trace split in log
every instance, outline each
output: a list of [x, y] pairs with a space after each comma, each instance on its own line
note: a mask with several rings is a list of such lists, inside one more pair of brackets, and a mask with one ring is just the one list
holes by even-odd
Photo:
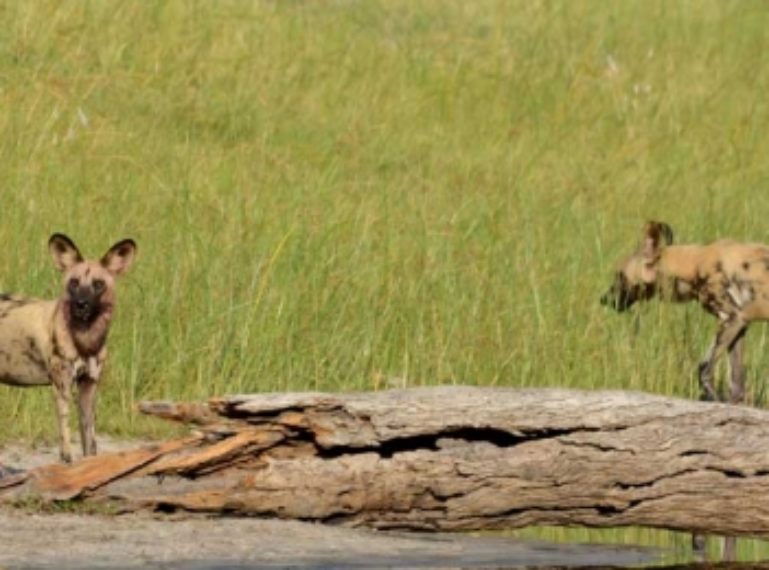
[[769, 413], [750, 408], [672, 399], [637, 393], [442, 387], [357, 394], [262, 394], [214, 399], [207, 406], [147, 402], [140, 407], [146, 413], [196, 425], [194, 436], [138, 450], [84, 459], [72, 466], [52, 465], [0, 479], [0, 497], [12, 500], [30, 493], [51, 500], [111, 501], [126, 510], [147, 509], [267, 516], [386, 528], [430, 530], [478, 530], [543, 525], [581, 525], [597, 527], [636, 525], [731, 535], [769, 535]]

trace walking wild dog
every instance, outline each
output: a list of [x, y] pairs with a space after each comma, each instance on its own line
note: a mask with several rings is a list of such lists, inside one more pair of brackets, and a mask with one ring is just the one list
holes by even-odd
[[730, 403], [742, 403], [745, 393], [745, 375], [742, 361], [744, 336], [747, 327], [752, 321], [769, 320], [769, 246], [724, 240], [705, 245], [673, 245], [673, 232], [668, 224], [652, 221], [645, 224], [640, 245], [636, 251], [619, 264], [612, 286], [601, 298], [601, 302], [621, 312], [628, 310], [635, 302], [657, 297], [667, 301], [680, 302], [695, 300], [719, 321], [716, 336], [699, 365], [698, 374], [703, 400], [719, 400], [713, 384], [714, 369], [719, 358], [728, 352], [730, 359]]
[[115, 278], [127, 270], [135, 257], [136, 245], [132, 239], [125, 239], [113, 245], [99, 261], [85, 260], [74, 243], [66, 235], [54, 234], [49, 241], [49, 249], [56, 267], [64, 276], [64, 291], [57, 300], [39, 300], [7, 294], [0, 295], [0, 382], [21, 387], [52, 384], [60, 438], [60, 456], [65, 463], [72, 460], [69, 421], [69, 410], [73, 385], [78, 385], [79, 423], [83, 455], [94, 455], [96, 451], [94, 412], [96, 390], [107, 353], [105, 345], [115, 303]]

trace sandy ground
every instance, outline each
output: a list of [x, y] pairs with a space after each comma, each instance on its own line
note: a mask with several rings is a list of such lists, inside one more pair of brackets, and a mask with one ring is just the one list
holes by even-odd
[[558, 548], [542, 543], [527, 543], [499, 538], [438, 535], [412, 535], [381, 533], [290, 521], [243, 519], [206, 519], [160, 520], [145, 516], [110, 517], [66, 515], [36, 515], [11, 511], [0, 511], [0, 568], [240, 568], [265, 567], [346, 568], [387, 567], [395, 568], [430, 567], [450, 568], [562, 565], [632, 565], [650, 561], [649, 552], [584, 546]]
[[[188, 568], [192, 569], [231, 568], [478, 568], [568, 566], [634, 566], [655, 560], [659, 554], [650, 550], [577, 545], [559, 546], [494, 537], [476, 537], [465, 535], [387, 533], [291, 521], [235, 518], [166, 517], [152, 515], [105, 516], [66, 514], [41, 514], [5, 507], [0, 509], [0, 570], [16, 568]], [[26, 469], [57, 461], [57, 449], [32, 449], [21, 446], [0, 447], [0, 465]], [[138, 442], [100, 441], [101, 451], [113, 451], [138, 446]]]

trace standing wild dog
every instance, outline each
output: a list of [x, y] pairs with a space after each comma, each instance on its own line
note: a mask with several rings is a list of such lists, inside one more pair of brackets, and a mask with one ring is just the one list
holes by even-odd
[[745, 375], [742, 360], [744, 335], [749, 322], [769, 319], [769, 245], [739, 243], [729, 240], [717, 241], [707, 245], [673, 245], [673, 232], [668, 224], [652, 221], [644, 225], [641, 244], [635, 252], [621, 262], [609, 291], [601, 297], [601, 302], [621, 312], [630, 308], [635, 302], [658, 297], [664, 300], [679, 302], [695, 300], [708, 312], [719, 319], [717, 335], [700, 363], [698, 371], [703, 400], [719, 400], [713, 384], [714, 369], [719, 358], [727, 351], [730, 357], [730, 403], [741, 403], [745, 394]]
[[84, 260], [75, 244], [66, 235], [54, 234], [49, 241], [49, 249], [56, 267], [64, 276], [64, 291], [58, 300], [40, 300], [5, 294], [0, 295], [0, 382], [22, 387], [49, 384], [53, 386], [60, 437], [60, 456], [65, 463], [72, 460], [69, 421], [69, 410], [73, 385], [78, 387], [79, 423], [83, 455], [96, 455], [94, 412], [96, 390], [107, 353], [106, 342], [115, 303], [115, 278], [127, 270], [135, 257], [136, 245], [130, 238], [118, 242], [98, 261]]

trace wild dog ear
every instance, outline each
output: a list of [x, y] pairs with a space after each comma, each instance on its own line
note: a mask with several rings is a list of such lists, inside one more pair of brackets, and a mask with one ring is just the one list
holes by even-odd
[[100, 260], [101, 265], [114, 275], [120, 275], [126, 271], [130, 266], [135, 258], [137, 247], [135, 242], [131, 239], [124, 239], [112, 246], [104, 256]]
[[58, 270], [63, 272], [78, 263], [83, 261], [83, 258], [77, 247], [71, 239], [64, 234], [56, 233], [49, 238], [48, 246], [55, 265]]
[[672, 245], [674, 241], [674, 234], [672, 229], [670, 225], [664, 222], [658, 222], [660, 229], [661, 234], [664, 240], [666, 245]]
[[641, 252], [646, 262], [651, 263], [655, 262], [664, 247], [673, 243], [673, 229], [665, 222], [648, 221], [643, 228], [643, 234]]

